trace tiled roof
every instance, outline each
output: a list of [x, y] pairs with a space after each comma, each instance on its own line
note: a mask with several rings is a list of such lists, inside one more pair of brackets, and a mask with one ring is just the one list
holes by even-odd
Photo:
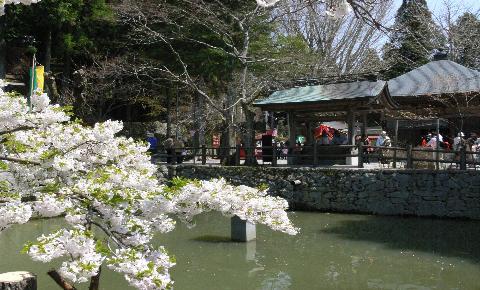
[[314, 103], [325, 101], [339, 100], [354, 99], [370, 97], [375, 97], [381, 94], [382, 90], [385, 88], [386, 82], [382, 81], [373, 82], [367, 81], [358, 81], [360, 82], [345, 83], [341, 83], [325, 85], [310, 86], [293, 88], [274, 92], [266, 99], [256, 101], [254, 104], [258, 106], [276, 104]]
[[473, 70], [451, 61], [447, 60], [440, 60], [438, 61], [433, 61], [427, 64], [398, 77], [389, 81], [388, 84], [389, 90], [392, 97], [413, 96], [432, 95], [450, 93], [457, 93], [480, 92], [480, 72]]

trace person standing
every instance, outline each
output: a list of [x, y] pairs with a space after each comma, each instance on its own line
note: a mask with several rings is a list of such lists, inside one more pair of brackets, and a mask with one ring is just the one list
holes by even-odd
[[174, 149], [174, 136], [171, 136], [165, 140], [164, 144], [163, 144], [166, 151], [167, 157], [167, 163], [170, 164], [173, 162], [174, 152], [173, 147]]
[[370, 151], [370, 147], [371, 145], [370, 140], [367, 135], [362, 135], [363, 148], [364, 160], [366, 163], [370, 163], [369, 157]]
[[179, 138], [174, 141], [174, 147], [176, 158], [177, 165], [178, 164], [182, 164], [183, 162], [183, 161], [185, 154], [186, 156], [185, 145], [181, 138]]
[[465, 136], [463, 132], [461, 132], [456, 135], [458, 136], [454, 138], [453, 145], [453, 150], [455, 151], [459, 151], [464, 144], [464, 136]]
[[436, 149], [437, 147], [437, 135], [432, 135], [432, 136], [428, 142], [427, 145], [427, 147], [429, 147], [433, 149]]
[[149, 151], [152, 155], [157, 153], [158, 147], [158, 141], [156, 137], [155, 137], [153, 133], [149, 132], [147, 132], [147, 141], [149, 144], [148, 153]]
[[375, 145], [377, 147], [390, 147], [391, 145], [391, 140], [388, 136], [386, 132], [387, 131], [382, 131], [380, 135], [377, 139]]

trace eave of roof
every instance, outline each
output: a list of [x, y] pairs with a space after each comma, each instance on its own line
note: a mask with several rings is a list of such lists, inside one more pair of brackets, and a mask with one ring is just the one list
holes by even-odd
[[440, 60], [438, 61], [433, 61], [429, 63], [391, 80], [388, 83], [390, 94], [394, 97], [427, 96], [428, 95], [454, 94], [480, 92], [480, 72], [470, 69], [452, 61], [446, 60]]
[[254, 106], [283, 105], [291, 105], [328, 103], [338, 101], [352, 101], [359, 100], [364, 101], [369, 98], [378, 97], [384, 89], [386, 85], [385, 81], [370, 82], [366, 81], [360, 81], [362, 82], [342, 83], [326, 85], [310, 86], [294, 88], [278, 91], [273, 93], [266, 99], [255, 101]]

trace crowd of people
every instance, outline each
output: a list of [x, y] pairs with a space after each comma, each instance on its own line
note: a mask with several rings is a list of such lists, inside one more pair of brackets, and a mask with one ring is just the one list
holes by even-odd
[[432, 132], [422, 137], [420, 144], [421, 148], [422, 147], [437, 149], [437, 141], [438, 143], [438, 148], [443, 149], [447, 151], [459, 151], [463, 147], [465, 147], [466, 151], [476, 152], [480, 152], [480, 139], [477, 134], [473, 132], [466, 136], [463, 132], [459, 132], [456, 137], [449, 136], [445, 136]]
[[[458, 152], [462, 147], [468, 152], [477, 152], [478, 154], [470, 154], [471, 158], [476, 160], [480, 160], [480, 138], [476, 133], [471, 133], [467, 136], [463, 132], [459, 132], [456, 137], [448, 136], [444, 136], [435, 132], [429, 132], [421, 137], [418, 146], [425, 148], [437, 149], [438, 148], [446, 153], [450, 151]], [[162, 150], [163, 156], [166, 156], [166, 162], [170, 164], [179, 164], [183, 163], [187, 153], [184, 140], [171, 135], [163, 143], [159, 142], [153, 133], [147, 133], [146, 139], [149, 144], [149, 151], [152, 156], [158, 156], [159, 151]], [[379, 135], [373, 136], [359, 135], [355, 136], [355, 145], [362, 143], [365, 161], [369, 162], [369, 155], [376, 153], [381, 157], [382, 150], [386, 152], [385, 147], [392, 147], [392, 140], [388, 135], [386, 131], [382, 131]], [[348, 145], [348, 137], [346, 132], [324, 126], [324, 128], [320, 127], [314, 134], [314, 141], [318, 145], [322, 146], [333, 145]], [[276, 144], [276, 156], [280, 159], [286, 159], [290, 154], [295, 153], [295, 155], [302, 154], [305, 146], [301, 139], [296, 142], [294, 146], [290, 146], [290, 141], [281, 141], [273, 139]], [[312, 146], [307, 146], [307, 150], [313, 148]], [[261, 143], [256, 145], [261, 148]]]
[[[168, 164], [175, 164], [173, 163], [179, 164], [183, 163], [185, 157], [187, 152], [186, 150], [184, 141], [180, 138], [176, 138], [176, 137], [172, 135], [163, 142], [163, 148], [165, 151], [166, 156], [166, 160]], [[147, 141], [149, 145], [149, 149], [148, 150], [152, 156], [156, 155], [159, 151], [159, 144], [158, 140], [153, 133], [148, 132], [147, 135]]]

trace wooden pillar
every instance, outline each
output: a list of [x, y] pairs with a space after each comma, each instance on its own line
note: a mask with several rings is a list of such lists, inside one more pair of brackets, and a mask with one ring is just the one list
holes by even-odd
[[460, 170], [466, 170], [467, 168], [467, 158], [466, 149], [465, 145], [462, 145], [460, 149]]
[[363, 140], [359, 142], [358, 151], [358, 168], [364, 168], [364, 145]]
[[289, 111], [288, 114], [288, 120], [289, 134], [289, 138], [290, 146], [292, 147], [296, 146], [295, 145], [296, 129], [294, 112], [293, 111]]
[[288, 113], [288, 117], [289, 137], [289, 148], [287, 158], [287, 164], [292, 166], [295, 162], [294, 151], [295, 146], [296, 146], [295, 142], [296, 136], [296, 124], [294, 113], [293, 111], [289, 111]]
[[434, 155], [435, 157], [436, 162], [436, 166], [435, 166], [438, 171], [440, 169], [440, 165], [439, 161], [440, 157], [440, 153], [438, 152], [440, 149], [440, 139], [439, 141], [440, 133], [440, 119], [437, 119], [436, 126], [436, 146], [435, 150], [437, 150]]
[[[355, 145], [355, 112], [353, 111], [349, 111], [347, 115], [348, 125], [348, 141], [349, 145]], [[346, 159], [346, 163], [347, 165], [356, 166], [358, 165], [358, 157], [347, 157]], [[358, 148], [352, 148], [350, 152], [353, 156], [354, 155], [358, 153]]]
[[367, 136], [367, 129], [368, 123], [367, 125], [368, 119], [368, 114], [367, 112], [363, 112], [362, 115], [362, 120], [361, 135], [363, 136]]
[[306, 145], [307, 144], [313, 144], [314, 139], [313, 137], [313, 133], [312, 124], [310, 121], [306, 123], [307, 133], [307, 137], [306, 135], [307, 141]]
[[240, 160], [240, 154], [241, 146], [240, 144], [236, 144], [235, 159], [235, 165], [238, 166], [239, 166], [241, 161]]
[[399, 125], [399, 121], [397, 118], [395, 121], [395, 129], [394, 144], [395, 150], [394, 148], [393, 161], [393, 168], [397, 168], [397, 152], [396, 148], [399, 146], [398, 141], [398, 135]]
[[353, 111], [349, 111], [347, 114], [348, 131], [348, 135], [349, 145], [355, 145], [355, 112]]

